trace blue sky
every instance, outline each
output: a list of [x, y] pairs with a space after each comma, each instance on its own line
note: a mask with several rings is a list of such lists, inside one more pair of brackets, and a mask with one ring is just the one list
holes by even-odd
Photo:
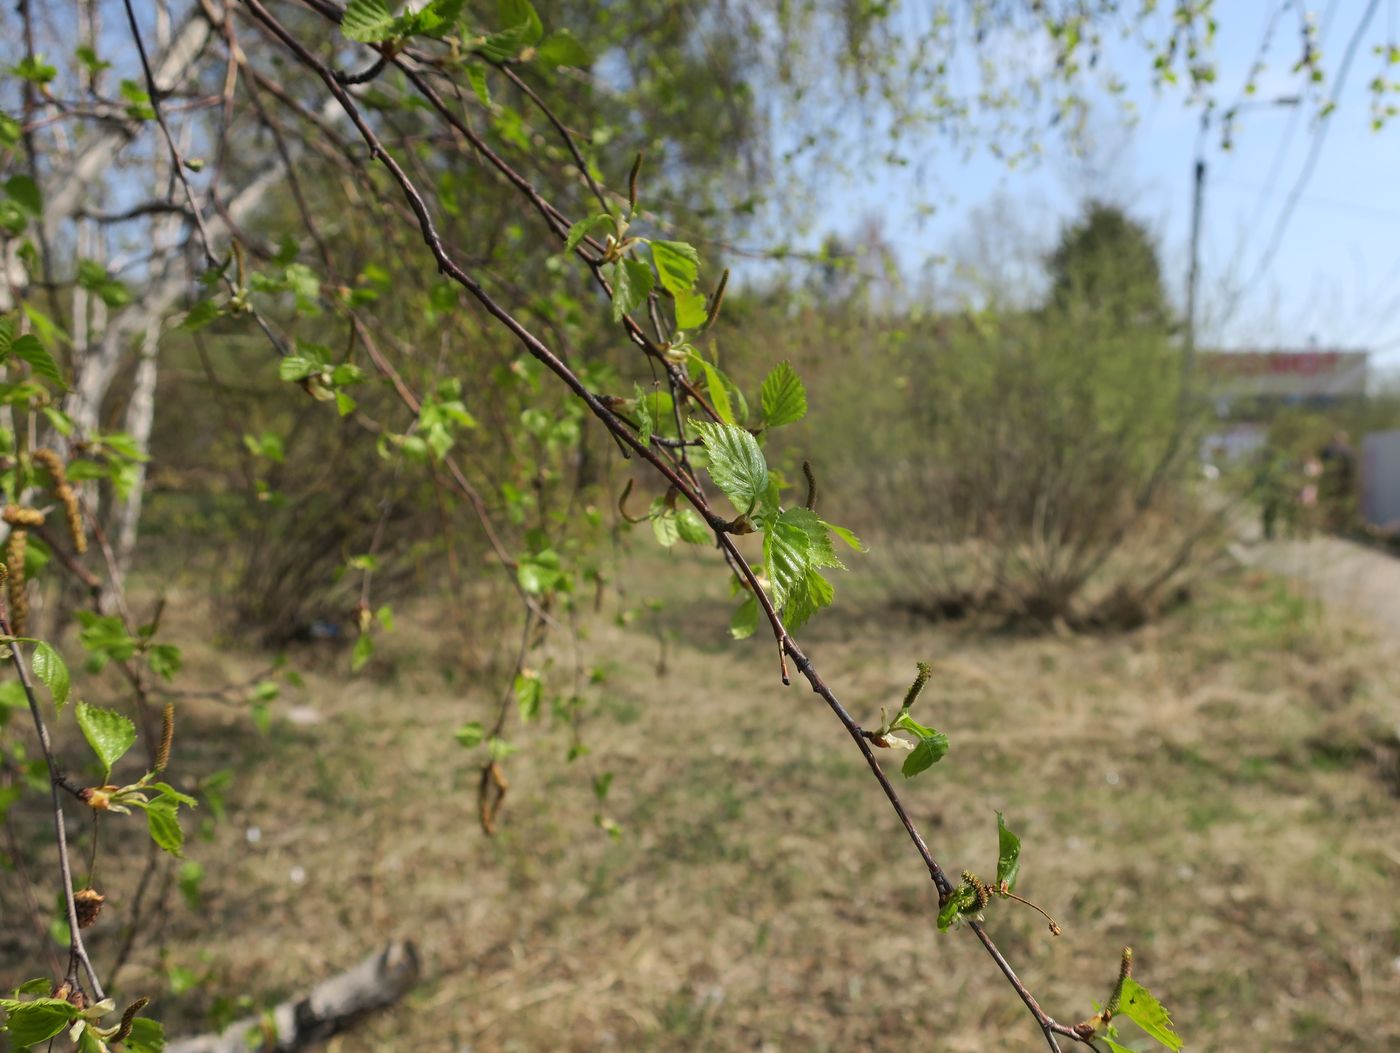
[[[1396, 0], [1383, 0], [1360, 45], [1312, 175], [1301, 192], [1291, 218], [1279, 229], [1280, 215], [1321, 129], [1314, 107], [1255, 107], [1239, 115], [1233, 151], [1224, 152], [1217, 133], [1206, 140], [1207, 174], [1202, 244], [1201, 341], [1222, 347], [1303, 345], [1314, 339], [1323, 345], [1373, 350], [1382, 369], [1400, 369], [1400, 119], [1373, 133], [1368, 84], [1382, 67], [1372, 48], [1396, 39]], [[841, 230], [852, 231], [864, 217], [878, 218], [906, 276], [943, 285], [951, 265], [938, 258], [963, 256], [973, 227], [1014, 217], [1007, 239], [1047, 246], [1084, 197], [1094, 192], [1125, 205], [1157, 235], [1172, 294], [1184, 303], [1194, 162], [1200, 125], [1199, 109], [1189, 105], [1182, 90], [1152, 88], [1148, 55], [1129, 43], [1110, 45], [1106, 61], [1128, 84], [1126, 96], [1139, 115], [1130, 127], [1106, 93], [1099, 97], [1088, 167], [1069, 158], [1062, 142], [1046, 138], [1044, 160], [1014, 170], [983, 152], [964, 159], [945, 142], [930, 139], [915, 167], [832, 182], [819, 211], [851, 219]], [[1274, 3], [1232, 1], [1220, 4], [1219, 95], [1225, 105], [1239, 96]], [[1368, 5], [1366, 0], [1334, 0], [1317, 11], [1329, 83], [1334, 81], [1341, 58]], [[1298, 92], [1298, 82], [1286, 69], [1299, 53], [1295, 21], [1281, 28], [1255, 99], [1269, 99]], [[910, 220], [931, 199], [939, 206], [923, 223]], [[1271, 260], [1263, 259], [1277, 228], [1282, 236]]]

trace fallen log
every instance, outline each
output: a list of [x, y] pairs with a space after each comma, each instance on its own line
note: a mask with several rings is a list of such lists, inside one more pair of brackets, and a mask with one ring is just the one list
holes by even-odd
[[294, 1053], [319, 1043], [353, 1025], [366, 1014], [393, 1005], [409, 991], [419, 978], [420, 966], [417, 950], [410, 941], [395, 941], [348, 970], [319, 983], [305, 995], [281, 1003], [270, 1011], [238, 1021], [219, 1032], [172, 1041], [165, 1046], [166, 1053]]

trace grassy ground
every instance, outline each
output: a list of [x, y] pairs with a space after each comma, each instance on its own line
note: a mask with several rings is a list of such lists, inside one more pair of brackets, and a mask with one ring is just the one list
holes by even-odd
[[[728, 604], [712, 553], [648, 558], [638, 574], [667, 604], [622, 626], [605, 613], [589, 623], [578, 655], [607, 678], [586, 690], [588, 758], [567, 764], [568, 733], [543, 721], [515, 737], [526, 748], [507, 763], [511, 787], [501, 835], [489, 841], [476, 828], [474, 762], [450, 731], [488, 706], [498, 681], [455, 673], [431, 611], [400, 619], [395, 654], [355, 681], [315, 671], [273, 704], [269, 731], [259, 733], [242, 709], [207, 702], [187, 704], [175, 769], [194, 776], [232, 766], [227, 818], [190, 851], [206, 872], [197, 911], [171, 892], [159, 917], [168, 953], [143, 945], [120, 981], [129, 993], [151, 993], [172, 1031], [196, 1029], [228, 998], [263, 1006], [351, 963], [392, 936], [416, 939], [427, 961], [426, 981], [403, 1005], [334, 1041], [333, 1050], [593, 1050], [1034, 1050], [1041, 1041], [1029, 1018], [969, 933], [940, 936], [928, 877], [845, 733], [810, 691], [779, 686], [772, 642], [726, 640]], [[897, 703], [920, 658], [934, 660], [937, 675], [915, 714], [951, 736], [948, 758], [906, 787], [909, 807], [947, 869], [995, 869], [997, 809], [1024, 840], [1021, 891], [1057, 915], [1065, 934], [1054, 939], [1031, 912], [994, 904], [989, 927], [1049, 1011], [1072, 1023], [1106, 996], [1123, 944], [1136, 947], [1139, 976], [1170, 1006], [1191, 1050], [1400, 1049], [1400, 822], [1399, 711], [1390, 646], [1323, 614], [1272, 578], [1245, 573], [1215, 582], [1165, 622], [1124, 636], [1026, 638], [837, 609], [804, 634], [811, 655], [859, 720]], [[242, 680], [257, 658], [216, 648], [187, 610], [190, 681]], [[138, 858], [107, 864], [111, 917], [120, 918], [139, 867]], [[604, 810], [624, 831], [616, 841], [595, 826], [591, 776], [616, 773]], [[548, 681], [571, 677], [575, 653], [562, 644]], [[100, 958], [112, 954], [116, 922], [95, 929]], [[687, 588], [704, 598], [681, 610]]]

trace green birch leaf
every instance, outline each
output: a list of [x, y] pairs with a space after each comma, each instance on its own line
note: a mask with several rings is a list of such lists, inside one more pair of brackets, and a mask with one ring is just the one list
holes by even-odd
[[136, 730], [131, 720], [113, 710], [89, 705], [79, 700], [75, 709], [77, 722], [85, 738], [103, 766], [103, 779], [105, 783], [114, 766], [136, 741]]
[[608, 276], [613, 288], [613, 319], [615, 323], [643, 304], [654, 285], [654, 277], [650, 266], [638, 259], [628, 257], [611, 265]]
[[735, 640], [745, 639], [753, 635], [757, 628], [759, 611], [756, 599], [751, 593], [737, 609], [732, 617], [729, 629], [731, 635]]
[[[485, 67], [470, 63], [466, 68], [467, 77], [475, 95], [483, 105], [490, 108], [491, 102]], [[570, 239], [573, 235], [573, 228], [570, 229]], [[572, 251], [574, 244], [568, 247]]]
[[724, 423], [733, 425], [738, 424], [729, 395], [728, 385], [724, 376], [718, 369], [707, 361], [697, 352], [692, 352], [689, 357], [690, 362], [701, 370], [705, 376], [708, 393], [715, 410]]
[[461, 745], [467, 748], [472, 748], [478, 745], [484, 740], [485, 734], [482, 725], [478, 722], [468, 722], [456, 730], [454, 736]]
[[787, 596], [783, 610], [783, 619], [787, 628], [794, 630], [801, 627], [814, 614], [834, 601], [834, 587], [814, 568], [810, 568], [804, 576], [791, 590]]
[[526, 670], [516, 676], [513, 687], [515, 697], [522, 721], [527, 724], [532, 721], [539, 712], [542, 696], [542, 682], [538, 674]]
[[844, 569], [844, 566], [836, 555], [826, 525], [815, 512], [804, 507], [796, 507], [785, 510], [779, 518], [779, 522], [806, 535], [814, 566]]
[[756, 505], [768, 489], [768, 468], [762, 451], [753, 435], [744, 428], [723, 423], [697, 422], [695, 426], [709, 456], [708, 472], [714, 482], [726, 495], [739, 513], [746, 513]]
[[536, 45], [543, 36], [543, 26], [534, 6], [527, 0], [498, 0], [498, 14], [499, 24], [509, 29], [519, 31], [523, 46]]
[[358, 673], [372, 657], [374, 650], [373, 638], [367, 633], [363, 633], [357, 639], [352, 652], [351, 669], [352, 673]]
[[765, 424], [769, 427], [777, 427], [796, 422], [807, 414], [807, 400], [804, 386], [789, 362], [781, 362], [771, 370], [761, 385], [761, 410]]
[[34, 334], [24, 334], [14, 340], [10, 349], [11, 354], [29, 364], [35, 373], [61, 388], [67, 388], [56, 362]]
[[1094, 1035], [1095, 1041], [1100, 1041], [1105, 1043], [1109, 1047], [1110, 1053], [1136, 1053], [1138, 1052], [1115, 1041], [1106, 1035]]
[[702, 328], [708, 319], [708, 310], [706, 298], [702, 293], [692, 290], [682, 290], [674, 293], [676, 322], [679, 330], [692, 330]]
[[60, 711], [69, 699], [71, 688], [71, 681], [68, 669], [62, 658], [52, 646], [42, 641], [36, 644], [31, 664], [34, 673], [50, 690], [56, 709]]
[[770, 524], [764, 535], [763, 545], [764, 561], [774, 605], [780, 609], [784, 606], [789, 594], [806, 576], [812, 565], [811, 541], [807, 533], [798, 526], [781, 518]]
[[698, 279], [699, 269], [699, 256], [695, 248], [687, 243], [667, 241], [652, 241], [650, 245], [652, 257], [662, 285], [668, 291], [674, 294], [691, 290]]
[[858, 552], [868, 551], [867, 546], [850, 530], [822, 520], [823, 525], [852, 549]]
[[22, 1049], [46, 1042], [61, 1032], [79, 1015], [79, 1009], [62, 999], [44, 998], [27, 1001], [0, 1000], [0, 1007], [4, 1008], [7, 1014], [5, 1025], [9, 1040], [14, 1048]]
[[612, 225], [613, 220], [610, 215], [603, 213], [579, 221], [570, 226], [566, 241], [566, 251], [573, 252], [587, 236], [600, 227]]
[[361, 43], [373, 43], [385, 40], [393, 33], [395, 20], [384, 0], [350, 0], [345, 10], [341, 23], [341, 31], [346, 38]]
[[1013, 890], [1019, 873], [1020, 838], [1006, 827], [1002, 812], [997, 812], [997, 818], [999, 842], [999, 853], [997, 867], [997, 884], [1006, 886], [1009, 890]]
[[588, 51], [568, 29], [559, 29], [552, 32], [541, 41], [537, 48], [537, 60], [544, 65], [550, 67], [564, 66], [585, 69], [591, 65], [591, 57]]
[[182, 857], [183, 841], [183, 833], [178, 822], [178, 804], [173, 798], [162, 796], [150, 801], [145, 808], [149, 834], [157, 846], [176, 857]]
[[652, 416], [650, 401], [639, 385], [634, 385], [635, 399], [635, 412], [638, 419], [638, 437], [640, 442], [644, 447], [648, 445], [655, 430], [655, 423]]
[[39, 216], [43, 211], [42, 196], [38, 186], [30, 176], [23, 174], [18, 174], [11, 177], [5, 182], [4, 189], [6, 194], [32, 215]]
[[1133, 978], [1129, 977], [1124, 980], [1120, 999], [1119, 1012], [1130, 1019], [1149, 1035], [1173, 1053], [1178, 1053], [1183, 1047], [1183, 1041], [1175, 1032], [1168, 1012], [1150, 992]]
[[700, 545], [709, 543], [713, 538], [712, 532], [701, 516], [692, 508], [687, 506], [679, 509], [676, 514], [676, 523], [677, 531], [681, 540], [687, 543]]
[[193, 305], [179, 325], [180, 329], [186, 331], [197, 331], [217, 319], [221, 313], [221, 307], [212, 300], [202, 300]]
[[164, 1053], [165, 1045], [163, 1026], [159, 1021], [145, 1017], [137, 1017], [131, 1021], [131, 1031], [122, 1046], [125, 1053]]
[[936, 732], [928, 737], [922, 737], [906, 758], [902, 766], [902, 773], [906, 779], [911, 778], [926, 770], [942, 758], [948, 751], [949, 741], [946, 735]]
[[651, 521], [653, 532], [657, 540], [663, 547], [670, 548], [679, 540], [679, 532], [675, 514], [663, 507], [657, 511], [654, 505]]

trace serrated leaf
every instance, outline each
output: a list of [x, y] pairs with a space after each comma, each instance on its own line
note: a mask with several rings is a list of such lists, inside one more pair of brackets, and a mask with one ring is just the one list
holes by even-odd
[[77, 722], [84, 736], [103, 767], [103, 782], [107, 779], [115, 765], [136, 741], [136, 729], [131, 720], [113, 710], [89, 705], [79, 700], [75, 708]]
[[708, 310], [706, 298], [702, 293], [692, 290], [682, 290], [674, 293], [676, 322], [680, 330], [692, 330], [702, 328], [708, 319]]
[[552, 32], [541, 41], [537, 48], [537, 60], [542, 64], [549, 67], [569, 66], [582, 69], [591, 66], [591, 55], [568, 29], [559, 29]]
[[635, 399], [635, 412], [638, 419], [638, 438], [643, 447], [648, 446], [655, 429], [655, 423], [652, 417], [649, 400], [638, 384], [634, 385]]
[[1138, 1052], [1115, 1041], [1106, 1035], [1094, 1035], [1095, 1041], [1100, 1041], [1107, 1044], [1111, 1053], [1136, 1053]]
[[61, 711], [70, 696], [71, 684], [70, 674], [62, 658], [52, 646], [44, 642], [39, 642], [35, 647], [31, 663], [34, 673], [50, 690], [56, 708]]
[[[675, 514], [662, 506], [659, 510], [654, 505], [652, 514], [650, 518], [653, 532], [659, 544], [666, 548], [672, 547], [679, 539], [679, 532]], [[656, 504], [660, 504], [659, 498]]]
[[0, 1001], [7, 1014], [5, 1024], [10, 1043], [14, 1048], [22, 1049], [45, 1042], [57, 1035], [74, 1020], [78, 1018], [79, 1011], [76, 1007], [61, 999], [45, 998], [28, 1001], [4, 1000]]
[[197, 331], [217, 319], [222, 314], [221, 307], [212, 300], [201, 300], [192, 307], [181, 322], [179, 328], [185, 331]]
[[24, 334], [15, 339], [11, 345], [10, 352], [16, 357], [29, 364], [35, 373], [62, 388], [67, 388], [57, 363], [34, 334]]
[[[483, 106], [490, 107], [491, 102], [485, 67], [470, 63], [466, 68], [466, 73], [473, 91]], [[573, 231], [571, 227], [570, 235], [571, 239]], [[575, 247], [571, 245], [570, 250]]]
[[663, 288], [673, 294], [691, 290], [698, 279], [699, 269], [699, 256], [697, 250], [687, 243], [667, 241], [652, 241], [650, 245], [652, 257]]
[[405, 16], [400, 21], [407, 21], [407, 26], [412, 33], [438, 38], [444, 36], [454, 28], [460, 16], [465, 0], [430, 0], [430, 2], [415, 14]]
[[175, 800], [167, 796], [161, 796], [150, 801], [145, 807], [149, 834], [157, 846], [176, 857], [182, 857], [183, 835], [178, 819], [178, 806]]
[[6, 194], [32, 215], [37, 216], [42, 213], [42, 196], [38, 186], [30, 176], [23, 174], [18, 174], [11, 177], [5, 182], [4, 187]]
[[868, 552], [867, 546], [849, 529], [835, 525], [822, 519], [823, 525], [852, 549], [859, 552]]
[[713, 481], [729, 499], [739, 513], [748, 513], [768, 491], [768, 468], [762, 451], [753, 435], [743, 428], [733, 425], [709, 422], [696, 422], [695, 427], [701, 438], [709, 457], [708, 471]]
[[357, 639], [352, 651], [351, 669], [352, 673], [357, 673], [365, 666], [372, 656], [374, 651], [374, 645], [373, 640], [369, 633], [362, 633]]
[[1173, 1053], [1178, 1053], [1183, 1047], [1183, 1041], [1175, 1032], [1168, 1012], [1150, 991], [1129, 976], [1124, 981], [1120, 997], [1119, 1012], [1129, 1018], [1153, 1038]]
[[731, 619], [729, 630], [732, 637], [737, 640], [747, 638], [753, 635], [757, 628], [759, 611], [756, 599], [751, 593], [737, 609]]
[[999, 844], [999, 853], [997, 867], [997, 885], [1004, 885], [1013, 891], [1019, 872], [1020, 838], [1006, 827], [1002, 812], [997, 812], [997, 817]]
[[708, 392], [715, 411], [724, 423], [733, 425], [738, 424], [729, 395], [726, 379], [718, 369], [707, 361], [697, 352], [692, 352], [689, 356], [689, 361], [704, 373]]
[[517, 675], [514, 681], [513, 690], [522, 721], [529, 724], [539, 712], [542, 696], [542, 682], [538, 674], [526, 671]]
[[632, 257], [627, 257], [612, 265], [608, 276], [613, 288], [613, 321], [620, 321], [624, 316], [642, 305], [654, 286], [654, 276], [650, 266], [643, 261]]
[[393, 34], [395, 20], [384, 0], [349, 0], [341, 22], [342, 33], [348, 39], [361, 43], [373, 43], [385, 40]]
[[165, 1046], [163, 1026], [159, 1021], [145, 1017], [137, 1017], [131, 1021], [131, 1030], [122, 1047], [128, 1053], [163, 1053]]
[[467, 748], [472, 748], [478, 745], [484, 740], [485, 734], [482, 725], [478, 722], [473, 721], [465, 724], [458, 728], [454, 736], [461, 745]]
[[498, 0], [497, 8], [499, 24], [508, 29], [521, 29], [524, 45], [536, 45], [543, 37], [543, 26], [534, 6], [527, 0]]
[[781, 362], [771, 370], [761, 385], [761, 411], [765, 424], [769, 427], [777, 427], [796, 422], [805, 416], [808, 408], [805, 389], [798, 375], [788, 362]]
[[930, 737], [938, 733], [934, 729], [927, 727], [910, 717], [907, 711], [902, 711], [891, 725], [892, 729], [910, 731], [919, 738]]
[[701, 516], [692, 508], [686, 506], [679, 509], [675, 515], [677, 531], [681, 540], [691, 544], [706, 544], [712, 540], [713, 535], [709, 527]]
[[193, 796], [186, 794], [175, 789], [166, 782], [151, 782], [146, 784], [149, 789], [171, 799], [173, 801], [191, 807], [197, 807], [197, 801]]
[[935, 731], [931, 736], [921, 738], [905, 760], [901, 770], [907, 780], [926, 770], [946, 755], [949, 747], [949, 741], [946, 735]]
[[845, 569], [836, 554], [828, 533], [827, 524], [813, 511], [804, 507], [796, 507], [785, 510], [777, 521], [787, 527], [802, 531], [807, 537], [814, 566]]
[[479, 47], [482, 54], [494, 61], [504, 61], [514, 58], [523, 48], [537, 43], [543, 35], [543, 27], [537, 14], [528, 0], [501, 0], [498, 6], [498, 22], [505, 28], [488, 36]]
[[815, 568], [811, 568], [803, 578], [787, 595], [783, 610], [783, 620], [789, 629], [799, 629], [814, 614], [834, 601], [834, 588]]
[[612, 217], [604, 212], [590, 217], [586, 218], [571, 225], [566, 240], [566, 251], [573, 252], [586, 237], [601, 226], [611, 226], [613, 222]]

